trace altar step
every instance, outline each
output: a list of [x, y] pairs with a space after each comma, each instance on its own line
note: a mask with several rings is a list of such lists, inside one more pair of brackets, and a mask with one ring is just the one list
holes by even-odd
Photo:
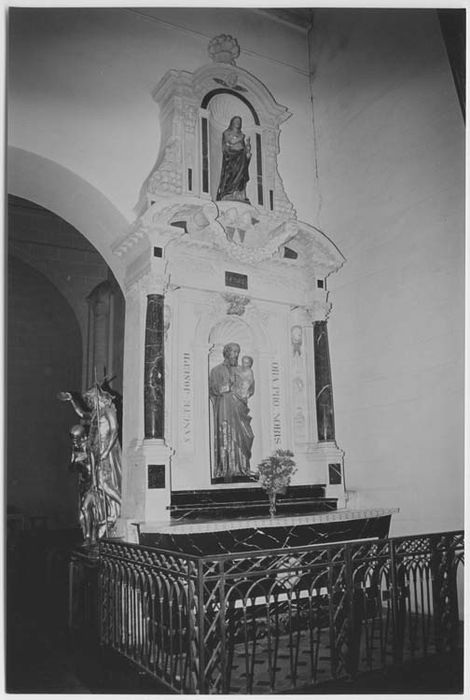
[[[169, 507], [171, 518], [180, 519], [243, 519], [247, 517], [265, 516], [268, 514], [269, 504], [266, 492], [260, 487], [245, 488], [226, 488], [201, 490], [173, 491], [171, 497], [171, 503]], [[276, 505], [276, 511], [278, 515], [302, 515], [329, 512], [337, 509], [337, 499], [325, 497], [325, 485], [301, 485], [299, 486], [290, 486], [285, 494], [277, 496]]]

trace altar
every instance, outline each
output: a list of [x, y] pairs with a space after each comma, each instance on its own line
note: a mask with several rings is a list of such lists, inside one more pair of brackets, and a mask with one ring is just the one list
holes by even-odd
[[202, 556], [226, 553], [251, 552], [297, 547], [302, 548], [308, 545], [345, 542], [355, 540], [365, 540], [382, 539], [388, 536], [391, 518], [398, 509], [378, 509], [346, 510], [310, 515], [282, 516], [275, 518], [228, 519], [217, 522], [190, 522], [166, 525], [152, 522], [137, 524], [139, 544], [169, 551]]
[[282, 123], [291, 115], [286, 107], [278, 104], [266, 85], [236, 64], [240, 49], [235, 38], [223, 34], [209, 42], [210, 63], [194, 71], [170, 70], [157, 85], [154, 97], [160, 108], [161, 144], [156, 166], [145, 183], [146, 207], [130, 233], [117, 243], [114, 250], [126, 266], [126, 327], [124, 377], [123, 476], [120, 536], [136, 542], [136, 522], [144, 534], [150, 522], [175, 529], [175, 521], [225, 522], [228, 530], [235, 510], [245, 519], [267, 515], [267, 505], [258, 481], [257, 466], [277, 449], [292, 453], [296, 468], [287, 491], [279, 500], [279, 515], [312, 517], [347, 507], [343, 452], [336, 439], [327, 321], [332, 310], [327, 279], [341, 268], [345, 260], [330, 238], [315, 226], [298, 219], [278, 169]]

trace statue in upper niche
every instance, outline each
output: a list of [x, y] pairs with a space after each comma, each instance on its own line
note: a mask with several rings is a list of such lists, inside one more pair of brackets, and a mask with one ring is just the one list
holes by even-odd
[[242, 119], [238, 116], [233, 116], [228, 127], [223, 133], [222, 142], [222, 165], [220, 181], [216, 198], [217, 201], [226, 200], [250, 203], [246, 196], [246, 186], [249, 180], [249, 165], [251, 157], [251, 147], [250, 138], [245, 136], [241, 130], [242, 124]]

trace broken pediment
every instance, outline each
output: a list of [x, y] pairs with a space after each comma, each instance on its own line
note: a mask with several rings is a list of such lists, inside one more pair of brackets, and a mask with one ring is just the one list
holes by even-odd
[[219, 252], [224, 258], [252, 264], [273, 260], [287, 266], [306, 269], [311, 273], [315, 270], [324, 277], [340, 268], [344, 262], [344, 258], [328, 237], [318, 229], [295, 219], [283, 219], [275, 217], [261, 208], [237, 202], [208, 202], [200, 199], [181, 196], [169, 198], [153, 203], [139, 220], [133, 232], [115, 251], [121, 255], [131, 246], [130, 239], [136, 241], [146, 237], [150, 245], [158, 245], [165, 249], [171, 241], [172, 247], [208, 249]]

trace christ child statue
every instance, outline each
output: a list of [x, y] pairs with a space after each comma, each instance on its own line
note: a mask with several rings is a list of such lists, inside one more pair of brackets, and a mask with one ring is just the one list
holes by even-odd
[[232, 387], [232, 391], [238, 398], [247, 403], [249, 398], [254, 394], [255, 386], [254, 376], [252, 368], [253, 362], [253, 358], [249, 356], [243, 356], [241, 360], [241, 365], [235, 369], [233, 386]]

